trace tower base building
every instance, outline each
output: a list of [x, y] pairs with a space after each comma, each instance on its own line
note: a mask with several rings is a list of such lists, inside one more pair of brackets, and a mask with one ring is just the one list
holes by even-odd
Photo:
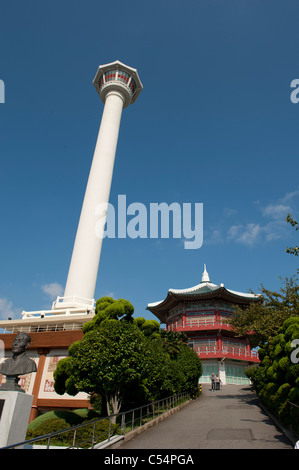
[[153, 313], [161, 322], [166, 324], [166, 329], [186, 333], [188, 337], [190, 346], [198, 355], [201, 360], [203, 368], [203, 373], [200, 379], [200, 383], [209, 383], [212, 373], [219, 376], [222, 384], [248, 384], [249, 380], [244, 373], [247, 366], [260, 362], [256, 351], [252, 350], [247, 339], [237, 337], [228, 322], [234, 311], [236, 305], [245, 308], [259, 299], [259, 295], [238, 292], [225, 288], [223, 284], [217, 285], [211, 282], [205, 267], [201, 283], [193, 287], [185, 289], [169, 289], [167, 296], [163, 301], [148, 304], [147, 309]]
[[[0, 362], [12, 357], [12, 344], [15, 337], [19, 332], [25, 332], [29, 334], [31, 338], [30, 344], [27, 350], [27, 355], [36, 362], [37, 371], [26, 375], [20, 376], [19, 384], [24, 391], [33, 396], [32, 407], [29, 422], [36, 418], [41, 413], [54, 410], [71, 410], [79, 408], [90, 408], [89, 398], [86, 393], [81, 392], [74, 396], [71, 396], [67, 394], [59, 395], [55, 392], [53, 374], [59, 360], [68, 356], [68, 348], [74, 342], [82, 339], [83, 335], [82, 327], [84, 323], [91, 320], [95, 312], [86, 313], [53, 315], [51, 310], [48, 314], [45, 310], [42, 314], [31, 312], [31, 314], [25, 311], [22, 319], [0, 321], [0, 340], [4, 350], [0, 358]], [[5, 380], [5, 376], [0, 374], [0, 386]]]

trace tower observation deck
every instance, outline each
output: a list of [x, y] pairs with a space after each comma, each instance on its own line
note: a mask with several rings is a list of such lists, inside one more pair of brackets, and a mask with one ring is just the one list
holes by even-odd
[[138, 75], [137, 70], [127, 66], [118, 61], [113, 62], [113, 63], [102, 66], [100, 66], [94, 79], [93, 83], [101, 98], [104, 104], [108, 93], [109, 95], [110, 91], [119, 92], [124, 102], [123, 107], [124, 109], [130, 104], [136, 101], [142, 89], [142, 85]]

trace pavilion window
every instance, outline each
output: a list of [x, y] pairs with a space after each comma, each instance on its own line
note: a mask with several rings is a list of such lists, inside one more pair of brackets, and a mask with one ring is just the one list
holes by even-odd
[[204, 339], [195, 338], [191, 339], [190, 337], [189, 343], [190, 347], [192, 344], [192, 349], [198, 350], [203, 352], [206, 351], [210, 351], [215, 349], [216, 347], [216, 338], [202, 338]]
[[223, 349], [228, 351], [232, 349], [236, 350], [237, 349], [241, 351], [239, 352], [246, 352], [246, 344], [243, 342], [234, 341], [230, 340], [223, 339]]

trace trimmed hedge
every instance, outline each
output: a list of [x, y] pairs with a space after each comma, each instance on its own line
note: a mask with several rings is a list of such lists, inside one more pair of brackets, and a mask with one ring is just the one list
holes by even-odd
[[[290, 317], [284, 322], [277, 335], [269, 340], [263, 347], [259, 349], [259, 357], [261, 361], [259, 366], [251, 366], [246, 370], [246, 374], [252, 381], [253, 387], [266, 407], [275, 414], [287, 425], [289, 425], [294, 432], [299, 435], [299, 423], [298, 416], [299, 396], [299, 363], [292, 362], [291, 355], [294, 349], [291, 344], [293, 340], [299, 338], [299, 317]], [[290, 402], [297, 406], [290, 405]]]
[[[77, 429], [76, 436], [75, 446], [86, 448], [90, 447], [93, 434], [93, 427], [94, 423], [92, 418], [99, 418], [99, 414], [91, 410], [80, 409], [73, 411], [52, 411], [39, 416], [28, 425], [26, 439], [27, 440], [35, 438], [62, 430], [80, 424], [84, 424], [86, 421], [86, 426]], [[73, 445], [73, 441], [74, 431], [66, 431], [66, 432], [53, 437], [50, 442], [50, 446], [69, 446]], [[104, 419], [97, 422], [95, 426], [95, 436], [96, 442], [100, 442], [108, 438], [109, 426], [109, 419]], [[36, 442], [40, 445], [47, 445], [47, 438]], [[111, 424], [111, 431], [116, 430], [116, 425]]]
[[42, 414], [33, 420], [28, 426], [28, 430], [34, 430], [40, 425], [46, 421], [52, 419], [59, 418], [66, 422], [66, 426], [64, 427], [68, 427], [80, 424], [84, 421], [93, 419], [101, 417], [95, 411], [84, 408], [78, 409], [71, 411], [63, 411], [65, 410], [59, 411], [60, 410], [47, 412]]

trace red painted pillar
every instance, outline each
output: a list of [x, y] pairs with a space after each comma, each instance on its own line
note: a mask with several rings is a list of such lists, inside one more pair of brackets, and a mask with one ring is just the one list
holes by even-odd
[[186, 313], [184, 310], [182, 313], [182, 323], [184, 330], [186, 327], [186, 322], [187, 324], [186, 319]]
[[222, 337], [221, 333], [217, 333], [216, 340], [216, 347], [217, 351], [222, 351]]
[[32, 407], [30, 416], [29, 421], [29, 423], [34, 420], [37, 416], [38, 412], [37, 404], [38, 400], [38, 396], [40, 388], [43, 372], [47, 354], [49, 353], [49, 349], [47, 348], [40, 348], [39, 350], [38, 348], [39, 358], [38, 365], [36, 374], [32, 393], [33, 397]]

